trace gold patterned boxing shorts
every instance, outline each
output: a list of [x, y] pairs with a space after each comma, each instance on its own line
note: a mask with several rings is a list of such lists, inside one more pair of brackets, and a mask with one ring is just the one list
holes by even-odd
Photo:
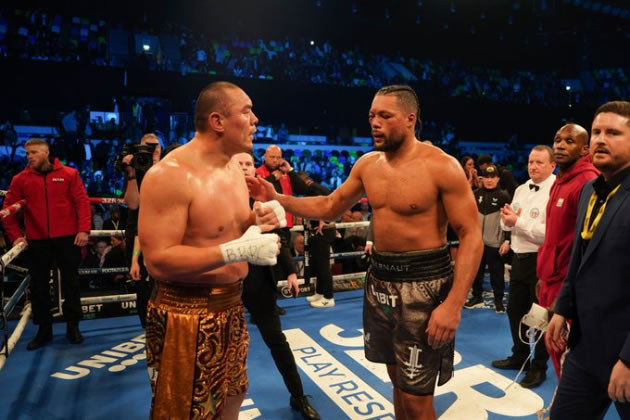
[[248, 388], [247, 365], [247, 355], [249, 344], [249, 337], [241, 298], [242, 280], [231, 284], [208, 286], [172, 284], [157, 281], [148, 305], [146, 336], [147, 363], [152, 391], [151, 419], [219, 419], [227, 397], [246, 393]]
[[366, 277], [363, 314], [365, 355], [372, 362], [396, 365], [396, 381], [395, 386], [405, 392], [415, 395], [432, 395], [439, 374], [438, 386], [445, 383], [453, 376], [454, 341], [436, 350], [429, 345], [426, 331], [432, 311], [446, 298], [452, 285], [453, 273], [449, 252], [446, 246], [438, 249], [400, 253], [372, 252], [371, 264]]

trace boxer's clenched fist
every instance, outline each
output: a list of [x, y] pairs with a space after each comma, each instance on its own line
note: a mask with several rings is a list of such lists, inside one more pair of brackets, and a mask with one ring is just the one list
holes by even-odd
[[256, 224], [260, 226], [267, 225], [272, 227], [269, 230], [279, 227], [286, 227], [286, 214], [284, 209], [280, 203], [276, 200], [264, 202], [254, 202], [254, 211], [256, 215]]

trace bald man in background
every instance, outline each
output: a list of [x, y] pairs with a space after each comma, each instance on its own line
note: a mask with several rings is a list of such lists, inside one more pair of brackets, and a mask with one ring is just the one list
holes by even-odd
[[[552, 148], [553, 152], [553, 158], [559, 169], [556, 179], [551, 188], [546, 210], [545, 239], [539, 250], [539, 256], [537, 262], [538, 285], [537, 290], [538, 299], [541, 306], [552, 310], [564, 280], [567, 274], [573, 241], [580, 193], [585, 183], [589, 180], [597, 177], [599, 172], [593, 165], [588, 150], [588, 132], [581, 126], [574, 124], [567, 124], [559, 129], [555, 135]], [[552, 359], [557, 376], [560, 377], [560, 359], [563, 353], [558, 353], [547, 347], [549, 353]]]
[[[276, 192], [286, 195], [292, 195], [295, 193], [303, 195], [307, 192], [307, 185], [297, 174], [293, 169], [288, 161], [284, 160], [282, 156], [282, 151], [280, 147], [276, 145], [269, 145], [265, 152], [263, 165], [256, 169], [256, 175], [263, 178], [274, 185]], [[287, 223], [287, 230], [293, 227], [293, 215], [290, 213], [286, 213]]]
[[[295, 194], [305, 195], [308, 189], [307, 185], [291, 166], [289, 162], [283, 159], [281, 147], [275, 145], [270, 145], [266, 150], [263, 164], [256, 169], [255, 175], [260, 177], [273, 184], [275, 191], [287, 195], [291, 195]], [[290, 230], [293, 226], [293, 214], [286, 212], [286, 227], [280, 229], [279, 234], [281, 241], [281, 253], [290, 255], [291, 238], [291, 234]], [[282, 316], [286, 313], [286, 309], [279, 306], [277, 309]], [[297, 269], [293, 268], [287, 275], [295, 273]]]

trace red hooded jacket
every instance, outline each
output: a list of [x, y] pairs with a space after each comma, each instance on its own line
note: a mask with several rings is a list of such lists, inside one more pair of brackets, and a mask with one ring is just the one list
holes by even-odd
[[[26, 206], [24, 211], [26, 236], [27, 240], [47, 239], [65, 236], [75, 235], [79, 232], [90, 232], [91, 222], [90, 203], [83, 183], [78, 173], [75, 169], [63, 165], [55, 158], [52, 170], [46, 173], [41, 173], [29, 167], [13, 177], [8, 191], [4, 201], [3, 207], [7, 207], [22, 199], [26, 199]], [[4, 218], [4, 224], [11, 243], [23, 235], [15, 214]]]
[[[278, 191], [285, 195], [293, 196], [293, 192], [290, 178], [286, 173], [278, 181], [281, 187], [282, 191]], [[267, 166], [264, 164], [255, 170], [257, 175], [265, 179], [269, 177], [272, 173]], [[293, 215], [288, 212], [285, 213], [286, 217], [287, 227], [293, 227]]]
[[553, 303], [567, 274], [574, 234], [580, 193], [584, 184], [589, 180], [598, 177], [599, 171], [593, 166], [590, 156], [588, 155], [578, 161], [572, 169], [561, 177], [557, 177], [551, 188], [546, 210], [546, 216], [545, 239], [543, 245], [539, 248], [537, 262], [537, 275], [543, 284], [539, 299], [541, 305], [548, 306]]

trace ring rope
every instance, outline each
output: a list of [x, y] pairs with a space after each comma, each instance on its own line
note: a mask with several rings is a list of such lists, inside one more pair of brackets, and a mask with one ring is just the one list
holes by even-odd
[[120, 198], [102, 197], [89, 197], [89, 200], [91, 204], [121, 204], [125, 203], [124, 199]]
[[77, 273], [81, 276], [87, 275], [104, 274], [114, 274], [129, 273], [129, 267], [124, 267], [102, 268], [79, 268]]
[[2, 352], [0, 355], [0, 371], [4, 366], [7, 358], [11, 353], [19, 340], [26, 326], [31, 315], [32, 309], [30, 303], [27, 303], [24, 308], [19, 322], [8, 339], [6, 343], [6, 352]]
[[86, 297], [81, 297], [81, 304], [84, 305], [90, 304], [111, 303], [131, 301], [136, 301], [136, 295], [134, 292], [133, 294], [111, 295], [102, 296]]
[[[366, 272], [356, 272], [354, 273], [350, 273], [338, 275], [333, 275], [332, 277], [333, 281], [338, 280], [347, 280], [360, 279], [366, 276]], [[305, 278], [298, 278], [297, 281], [298, 285], [302, 284], [306, 284]], [[284, 286], [288, 284], [288, 280], [279, 280], [278, 285]], [[318, 278], [314, 276], [309, 278], [312, 280]]]
[[2, 270], [14, 259], [22, 252], [26, 249], [26, 242], [20, 242], [13, 247], [0, 258], [0, 267], [2, 267]]
[[90, 231], [89, 236], [94, 237], [107, 237], [119, 235], [125, 235], [125, 231], [124, 229], [122, 230], [92, 230]]
[[3, 306], [4, 313], [9, 314], [13, 311], [17, 303], [21, 298], [25, 292], [26, 288], [30, 285], [30, 275], [27, 275], [22, 281], [9, 300], [6, 305]]
[[27, 202], [23, 199], [1, 210], [0, 211], [0, 219], [3, 219], [8, 216], [17, 212], [23, 207], [24, 207], [26, 203]]
[[[4, 349], [5, 360], [13, 349], [10, 345], [11, 340], [14, 336], [15, 331], [9, 338], [8, 329], [8, 323], [7, 314], [10, 314], [13, 310], [19, 299], [21, 298], [30, 282], [30, 277], [28, 274], [11, 297], [7, 303], [0, 308], [0, 315], [2, 324], [3, 340], [3, 344], [0, 348], [0, 355], [3, 349]], [[2, 284], [0, 287], [0, 298], [3, 304], [4, 302], [4, 264], [1, 271], [2, 279]], [[19, 340], [21, 334], [21, 330], [15, 341]], [[29, 316], [30, 314], [30, 305], [29, 307]]]
[[29, 271], [28, 268], [23, 267], [12, 264], [8, 264], [7, 263], [6, 268], [24, 274], [28, 274]]
[[360, 222], [347, 222], [335, 223], [335, 228], [339, 228], [341, 229], [345, 228], [364, 227], [368, 227], [370, 223], [369, 221], [362, 221]]

